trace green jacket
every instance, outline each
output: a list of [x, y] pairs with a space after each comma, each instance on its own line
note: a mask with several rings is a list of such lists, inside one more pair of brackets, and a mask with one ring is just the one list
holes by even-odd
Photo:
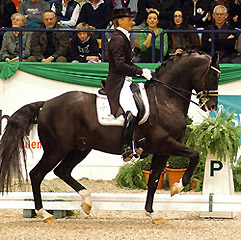
[[[3, 39], [1, 51], [1, 55], [2, 61], [5, 61], [6, 58], [13, 59], [11, 58], [15, 58], [19, 56], [19, 35], [15, 35], [12, 31], [9, 31], [4, 34]], [[32, 33], [30, 32], [23, 32], [22, 37], [22, 57], [23, 59], [27, 59], [30, 55], [30, 49], [31, 37]]]
[[[47, 46], [47, 36], [46, 32], [33, 32], [32, 36], [31, 45], [31, 55], [36, 57], [38, 61], [40, 61], [45, 58], [43, 54], [45, 53]], [[69, 44], [69, 36], [68, 32], [53, 32], [53, 45], [56, 51], [52, 55], [55, 59], [59, 57], [60, 56], [66, 56], [68, 52]], [[60, 26], [56, 24], [54, 28], [61, 28]], [[45, 26], [41, 24], [39, 28], [45, 28]]]
[[[152, 41], [149, 48], [147, 47], [143, 44], [147, 37], [149, 33], [147, 32], [140, 32], [138, 35], [139, 40], [139, 44], [140, 50], [144, 52], [148, 50], [150, 48], [152, 48]], [[163, 30], [162, 28], [158, 28], [158, 34], [156, 35], [155, 44], [155, 48], [160, 50], [160, 35]], [[168, 49], [168, 37], [166, 33], [164, 35], [164, 56], [166, 56]], [[145, 26], [145, 29], [149, 29], [148, 25], [146, 28]]]

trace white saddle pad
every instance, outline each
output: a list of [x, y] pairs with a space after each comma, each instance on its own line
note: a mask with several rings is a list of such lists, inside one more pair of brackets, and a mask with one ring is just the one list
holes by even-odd
[[[110, 106], [106, 95], [96, 94], [96, 100], [97, 116], [98, 122], [102, 125], [121, 126], [125, 125], [124, 124], [124, 119], [123, 115], [122, 115], [117, 118], [114, 117], [111, 113]], [[138, 83], [142, 97], [144, 103], [145, 111], [143, 118], [142, 118], [138, 124], [140, 125], [147, 121], [147, 120], [149, 116], [149, 103], [145, 89], [143, 83]]]

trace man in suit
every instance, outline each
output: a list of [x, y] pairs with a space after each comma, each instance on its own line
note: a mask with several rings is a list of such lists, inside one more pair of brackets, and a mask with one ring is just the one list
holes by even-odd
[[[67, 32], [57, 32], [47, 31], [45, 32], [33, 32], [32, 36], [30, 49], [31, 55], [27, 61], [30, 62], [68, 62], [66, 57], [68, 53], [69, 41], [69, 36]], [[51, 10], [46, 10], [43, 15], [43, 24], [38, 28], [54, 29], [52, 28], [58, 29], [62, 28], [57, 24], [57, 17], [55, 13]]]
[[[133, 24], [132, 19], [131, 10], [128, 8], [124, 8], [122, 9], [115, 9], [113, 13], [113, 20], [116, 30], [111, 39], [108, 45], [109, 65], [109, 69], [108, 76], [106, 82], [106, 91], [109, 102], [110, 103], [111, 111], [114, 116], [118, 116], [118, 110], [121, 105], [124, 112], [125, 121], [123, 130], [122, 139], [123, 160], [127, 161], [131, 160], [134, 154], [131, 144], [132, 142], [133, 127], [135, 122], [138, 111], [133, 97], [133, 94], [130, 88], [132, 78], [126, 76], [142, 76], [148, 80], [152, 78], [151, 70], [147, 69], [142, 69], [132, 63], [133, 52], [131, 48], [129, 31], [131, 30]], [[141, 154], [142, 149], [138, 149], [137, 154]]]
[[214, 41], [214, 44], [215, 52], [219, 53], [220, 63], [231, 63], [231, 55], [234, 53], [235, 49], [235, 44], [237, 37], [234, 33], [231, 33], [225, 32], [225, 30], [234, 30], [234, 27], [229, 25], [226, 21], [227, 17], [227, 8], [223, 5], [218, 5], [214, 8], [212, 16], [214, 20], [213, 24], [204, 29], [207, 30], [224, 30], [224, 31], [224, 33], [219, 33], [215, 34], [215, 39], [211, 39], [211, 33], [203, 33], [202, 36], [202, 50], [206, 52], [211, 55], [211, 42]]

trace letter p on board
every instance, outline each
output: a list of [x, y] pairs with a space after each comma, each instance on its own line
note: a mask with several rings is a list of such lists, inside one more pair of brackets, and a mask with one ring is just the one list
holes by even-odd
[[211, 160], [210, 163], [210, 176], [213, 177], [214, 177], [215, 170], [216, 171], [218, 171], [222, 170], [223, 166], [223, 163], [221, 161], [217, 161]]

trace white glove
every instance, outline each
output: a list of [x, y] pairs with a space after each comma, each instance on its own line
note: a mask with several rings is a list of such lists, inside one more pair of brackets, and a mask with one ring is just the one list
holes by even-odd
[[142, 76], [148, 80], [151, 80], [152, 76], [152, 71], [146, 68], [141, 70], [144, 72], [142, 72]]

